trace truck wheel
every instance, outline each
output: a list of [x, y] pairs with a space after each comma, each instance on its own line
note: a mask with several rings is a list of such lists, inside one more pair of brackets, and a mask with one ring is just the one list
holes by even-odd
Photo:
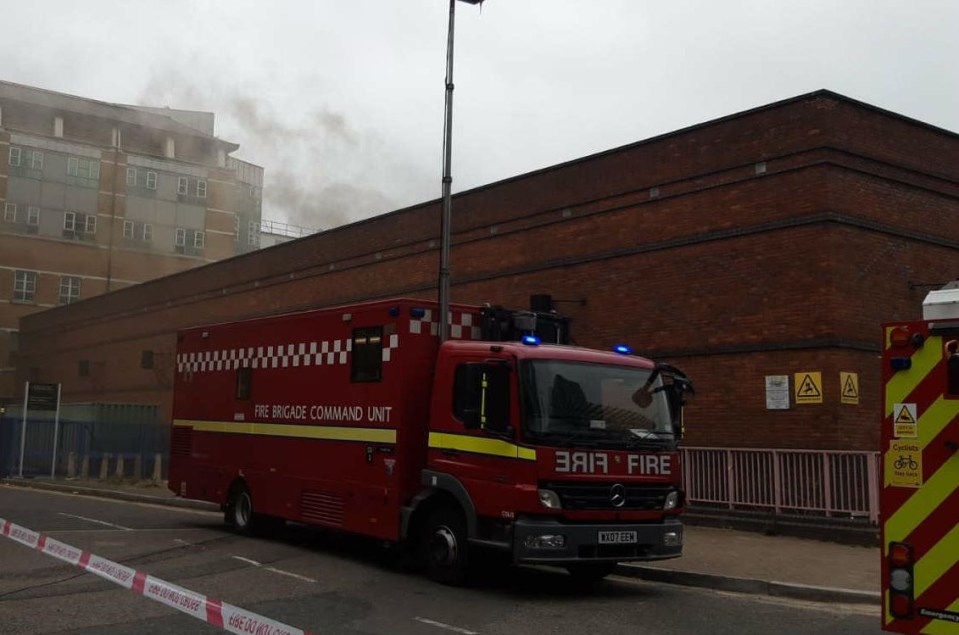
[[592, 584], [598, 582], [614, 572], [616, 566], [616, 562], [597, 562], [593, 563], [579, 563], [570, 565], [565, 568], [577, 583], [588, 584]]
[[242, 485], [238, 485], [232, 491], [225, 512], [225, 522], [237, 532], [242, 535], [253, 535], [256, 523], [256, 517], [253, 511], [252, 499], [248, 489]]
[[422, 557], [428, 575], [431, 579], [444, 584], [456, 586], [464, 584], [468, 576], [468, 549], [465, 520], [459, 511], [448, 508], [441, 508], [432, 512], [427, 520], [422, 540]]

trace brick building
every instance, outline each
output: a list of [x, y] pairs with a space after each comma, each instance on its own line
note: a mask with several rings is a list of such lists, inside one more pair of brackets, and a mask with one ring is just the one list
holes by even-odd
[[[880, 322], [919, 317], [924, 283], [946, 282], [959, 275], [959, 135], [825, 91], [818, 91], [464, 192], [453, 198], [452, 301], [525, 306], [531, 293], [552, 293], [561, 311], [573, 317], [577, 343], [602, 349], [624, 341], [640, 352], [684, 367], [696, 381], [698, 392], [687, 414], [688, 442], [693, 445], [872, 450], [878, 446]], [[183, 272], [89, 301], [29, 316], [22, 320], [20, 380], [63, 382], [66, 401], [115, 401], [157, 403], [169, 412], [174, 363], [174, 328], [396, 295], [435, 298], [439, 239], [439, 201], [432, 201], [219, 263]], [[767, 410], [765, 377], [821, 372], [822, 403]], [[859, 405], [840, 402], [842, 371], [859, 373]]]
[[116, 105], [0, 81], [0, 295], [0, 405], [20, 398], [15, 373], [19, 318], [36, 311], [67, 304], [256, 249], [261, 215], [262, 169], [229, 156], [239, 146], [214, 137], [214, 113]]

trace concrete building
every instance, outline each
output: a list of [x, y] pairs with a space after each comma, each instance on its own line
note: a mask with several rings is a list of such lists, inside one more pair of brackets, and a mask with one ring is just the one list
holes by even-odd
[[[688, 445], [867, 450], [879, 448], [881, 322], [918, 318], [926, 284], [945, 283], [959, 275], [959, 135], [826, 91], [818, 91], [460, 193], [453, 200], [452, 301], [525, 306], [531, 293], [550, 293], [573, 322], [576, 342], [601, 349], [627, 342], [638, 353], [673, 362], [691, 374], [698, 390], [687, 414]], [[168, 415], [171, 405], [177, 328], [362, 300], [404, 296], [435, 298], [441, 206], [434, 200], [226, 261], [182, 272], [91, 300], [23, 318], [19, 380], [62, 382], [68, 402], [116, 401], [158, 404]], [[783, 410], [768, 401], [767, 378], [785, 376], [791, 394], [817, 373], [820, 402], [804, 404], [787, 395]], [[855, 373], [859, 382], [852, 400], [842, 373]]]
[[0, 405], [21, 398], [15, 376], [19, 319], [36, 311], [72, 303], [149, 280], [258, 249], [263, 169], [229, 156], [240, 146], [214, 137], [214, 113], [117, 105], [0, 81], [0, 299]]

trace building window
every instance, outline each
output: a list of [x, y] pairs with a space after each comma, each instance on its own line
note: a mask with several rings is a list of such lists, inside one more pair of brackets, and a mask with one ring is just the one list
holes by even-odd
[[258, 236], [259, 230], [259, 223], [256, 221], [248, 221], [248, 245], [255, 246], [259, 244]]
[[148, 242], [152, 242], [153, 236], [153, 229], [152, 224], [144, 224], [142, 230], [142, 235], [143, 241]]
[[73, 212], [65, 212], [64, 217], [64, 222], [63, 229], [69, 231], [76, 231], [76, 214]]
[[178, 177], [178, 194], [183, 195], [188, 194], [189, 187], [188, 186], [188, 177]]
[[200, 198], [206, 198], [207, 192], [207, 184], [205, 180], [198, 180], [196, 186], [196, 196]]
[[100, 165], [98, 160], [85, 159], [74, 157], [69, 157], [67, 164], [68, 183], [74, 185], [78, 185], [90, 187], [94, 187], [98, 185]]
[[33, 151], [31, 158], [31, 168], [35, 170], [43, 170], [43, 153], [39, 151]]
[[126, 219], [123, 223], [123, 238], [134, 238], [134, 222]]
[[9, 166], [21, 166], [21, 148], [17, 147], [11, 147], [9, 150]]
[[146, 189], [157, 190], [157, 173], [150, 171], [146, 172]]
[[205, 234], [201, 231], [197, 231], [194, 235], [194, 247], [197, 249], [203, 249], [205, 241]]
[[137, 186], [137, 172], [135, 168], [127, 168], [126, 177], [126, 182], [127, 186]]
[[176, 228], [175, 233], [175, 246], [180, 247], [185, 247], [186, 243], [186, 233], [185, 229], [181, 228]]
[[8, 203], [10, 202], [4, 204], [4, 222], [15, 223], [16, 221], [17, 205], [14, 203]]
[[84, 232], [90, 234], [96, 234], [97, 219], [96, 215], [86, 215], [85, 219], [84, 228]]
[[28, 208], [27, 224], [31, 226], [39, 226], [40, 214], [40, 210], [38, 207], [30, 206]]
[[234, 224], [235, 242], [239, 243], [240, 231], [240, 220], [238, 216], [234, 214]]
[[33, 302], [35, 297], [37, 281], [37, 273], [33, 271], [25, 271], [17, 270], [15, 273], [15, 283], [13, 300], [19, 302]]
[[78, 301], [80, 298], [80, 290], [81, 278], [72, 276], [61, 276], [60, 281], [59, 304], [63, 305]]

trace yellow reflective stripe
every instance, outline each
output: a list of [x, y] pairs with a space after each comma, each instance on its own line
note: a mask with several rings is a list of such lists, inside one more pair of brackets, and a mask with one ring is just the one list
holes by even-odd
[[956, 525], [931, 549], [914, 565], [914, 597], [918, 598], [957, 562], [957, 554], [959, 554], [959, 525]]
[[885, 528], [887, 541], [904, 539], [909, 533], [923, 521], [956, 489], [956, 483], [959, 483], [959, 460], [953, 458], [942, 465], [893, 515], [886, 523]]
[[175, 420], [173, 426], [187, 426], [199, 431], [238, 434], [346, 441], [352, 441], [396, 444], [397, 431], [393, 429], [315, 425], [302, 425], [246, 422]]
[[467, 452], [536, 461], [536, 449], [522, 447], [503, 440], [444, 433], [430, 432], [429, 437], [429, 448], [460, 450]]
[[911, 357], [911, 366], [909, 370], [896, 372], [889, 380], [886, 385], [885, 416], [890, 416], [895, 403], [902, 403], [908, 396], [942, 359], [942, 346], [941, 337], [930, 337], [921, 348], [916, 351]]
[[[926, 411], [920, 415], [916, 425], [919, 432], [919, 438], [915, 440], [919, 445], [921, 451], [952, 421], [959, 415], [959, 400], [951, 399], [947, 400], [940, 396]], [[891, 481], [892, 469], [890, 462], [896, 459], [890, 451], [885, 454], [884, 486], [889, 486]], [[911, 439], [901, 439], [907, 441]]]

